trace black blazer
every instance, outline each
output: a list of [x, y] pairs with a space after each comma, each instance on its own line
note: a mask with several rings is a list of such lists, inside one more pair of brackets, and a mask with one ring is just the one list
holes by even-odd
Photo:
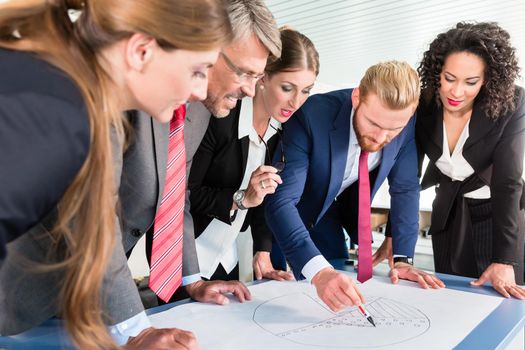
[[90, 131], [89, 120], [81, 93], [70, 78], [64, 73], [31, 53], [0, 49], [0, 262], [5, 254], [5, 245], [34, 226], [53, 210], [83, 164], [89, 150]]
[[[493, 261], [498, 261], [523, 264], [523, 257], [516, 253], [516, 247], [523, 244], [524, 207], [525, 201], [524, 184], [522, 179], [525, 143], [525, 92], [523, 88], [516, 86], [516, 107], [514, 111], [500, 117], [495, 121], [489, 119], [478, 103], [475, 103], [469, 126], [469, 136], [463, 148], [463, 155], [474, 170], [474, 174], [467, 180], [474, 186], [471, 190], [486, 185], [490, 186], [491, 194], [493, 229]], [[428, 104], [420, 103], [417, 112], [416, 137], [420, 154], [420, 164], [425, 153], [431, 161], [422, 179], [422, 189], [447, 181], [435, 164], [442, 154], [443, 132], [443, 111], [432, 103]], [[439, 194], [450, 199], [434, 203], [433, 211], [449, 212], [451, 208], [443, 208], [455, 201], [455, 194]], [[439, 191], [446, 186], [440, 186]]]
[[[194, 221], [195, 237], [197, 237], [203, 232], [213, 219], [217, 219], [229, 224], [231, 223], [230, 212], [232, 205], [234, 192], [240, 188], [247, 163], [249, 147], [249, 137], [238, 138], [238, 128], [241, 102], [239, 102], [226, 118], [211, 118], [207, 131], [194, 157], [189, 177], [191, 212]], [[241, 231], [245, 231], [250, 225], [254, 242], [254, 251], [271, 251], [272, 241], [272, 234], [266, 224], [264, 213], [265, 201], [260, 206], [248, 209]], [[279, 137], [278, 133], [270, 138], [267, 144], [272, 156]], [[264, 159], [273, 159], [268, 156]]]

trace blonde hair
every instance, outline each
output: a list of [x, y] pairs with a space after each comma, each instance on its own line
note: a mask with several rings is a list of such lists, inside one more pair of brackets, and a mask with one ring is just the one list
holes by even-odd
[[420, 91], [420, 85], [417, 72], [408, 63], [393, 60], [379, 63], [368, 68], [364, 76], [361, 80], [359, 87], [360, 99], [365, 101], [367, 96], [371, 93], [375, 93], [383, 104], [392, 109], [397, 110], [404, 109], [412, 105], [415, 110], [419, 101]]
[[243, 40], [248, 36], [254, 34], [270, 53], [270, 57], [279, 58], [281, 54], [281, 43], [279, 31], [273, 15], [262, 0], [226, 0], [226, 9], [230, 19], [233, 35], [233, 41]]
[[[76, 347], [83, 349], [108, 349], [117, 348], [107, 332], [101, 310], [101, 288], [103, 279], [115, 242], [115, 194], [111, 136], [111, 129], [116, 130], [117, 137], [124, 138], [121, 114], [112, 97], [113, 81], [100, 65], [98, 54], [100, 49], [139, 32], [151, 35], [165, 49], [211, 50], [229, 42], [231, 35], [231, 28], [222, 1], [215, 0], [11, 0], [0, 5], [0, 47], [34, 52], [69, 75], [82, 93], [89, 117], [91, 135], [89, 152], [85, 162], [62, 198], [58, 206], [58, 220], [52, 230], [59, 243], [63, 242], [67, 248], [63, 262], [48, 265], [49, 269], [64, 268], [64, 281], [58, 298], [61, 302], [60, 313], [66, 322], [66, 326]], [[67, 11], [71, 9], [81, 10], [81, 15], [75, 23], [71, 22]]]

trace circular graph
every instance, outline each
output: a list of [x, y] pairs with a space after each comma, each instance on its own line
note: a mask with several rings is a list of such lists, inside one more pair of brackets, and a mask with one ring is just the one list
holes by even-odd
[[387, 298], [379, 297], [367, 297], [366, 310], [373, 317], [376, 327], [372, 326], [360, 312], [354, 306], [337, 313], [332, 312], [318, 297], [304, 293], [294, 293], [271, 299], [258, 306], [254, 312], [253, 319], [256, 324], [269, 333], [295, 343], [323, 348], [363, 348], [386, 347], [412, 339], [426, 332], [430, 327], [430, 319], [417, 308]]

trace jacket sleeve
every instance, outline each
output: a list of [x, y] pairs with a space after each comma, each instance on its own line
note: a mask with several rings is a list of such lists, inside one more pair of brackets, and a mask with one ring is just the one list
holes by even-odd
[[56, 97], [26, 93], [0, 95], [0, 254], [0, 259], [5, 255], [4, 244], [27, 231], [41, 220], [53, 209], [85, 161], [89, 147], [89, 124], [86, 112], [83, 106], [79, 106]]
[[391, 209], [389, 214], [389, 218], [391, 226], [393, 243], [393, 253], [406, 256], [413, 257], [419, 229], [419, 195], [420, 188], [418, 174], [418, 163], [416, 145], [414, 135], [415, 118], [412, 118], [407, 126], [405, 130], [405, 139], [396, 157], [395, 162], [388, 175], [389, 187], [389, 191], [391, 198]]
[[314, 257], [321, 254], [312, 240], [300, 216], [297, 206], [304, 189], [309, 168], [309, 156], [312, 146], [312, 142], [309, 132], [309, 128], [302, 110], [300, 108], [284, 126], [284, 135], [293, 135], [293, 137], [283, 137], [283, 143], [284, 151], [286, 155], [286, 166], [280, 174], [283, 182], [273, 195], [267, 196], [266, 211], [266, 219], [268, 224], [291, 266], [296, 277], [299, 278], [304, 265]]
[[265, 209], [266, 203], [266, 199], [262, 204], [258, 206], [251, 209], [251, 217], [250, 224], [254, 246], [253, 247], [254, 253], [260, 251], [271, 252], [272, 246], [272, 233], [269, 228], [266, 222]]
[[[218, 138], [220, 131], [217, 127], [217, 121], [213, 117], [202, 141], [193, 159], [189, 178], [189, 182], [191, 209], [193, 215], [199, 215], [208, 216], [219, 219], [225, 223], [230, 224], [230, 212], [233, 202], [233, 194], [239, 188], [229, 187], [217, 187], [205, 185], [205, 178], [213, 176], [213, 160], [221, 150], [225, 143], [222, 140], [218, 143]], [[223, 162], [220, 166], [228, 167], [227, 162]]]
[[523, 221], [523, 209], [520, 204], [523, 190], [523, 167], [525, 143], [525, 92], [520, 87], [516, 110], [512, 115], [504, 129], [493, 154], [493, 170], [491, 182], [491, 196], [493, 216], [493, 252], [492, 261], [510, 264], [523, 264], [523, 246], [524, 242]]

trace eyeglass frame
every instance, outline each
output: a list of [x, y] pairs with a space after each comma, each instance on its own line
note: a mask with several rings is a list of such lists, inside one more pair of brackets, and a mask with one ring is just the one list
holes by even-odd
[[273, 164], [271, 158], [269, 148], [267, 144], [261, 136], [259, 134], [258, 136], [261, 142], [265, 145], [266, 151], [266, 156], [269, 161], [268, 164], [272, 166], [277, 169], [277, 174], [280, 174], [284, 169], [286, 164], [283, 143], [283, 135], [281, 131], [270, 124], [270, 127], [276, 131], [279, 137], [279, 141], [281, 150], [281, 159]]
[[220, 54], [223, 57], [226, 64], [231, 71], [236, 75], [240, 82], [253, 80], [255, 83], [264, 77], [265, 73], [262, 73], [257, 75], [246, 72], [235, 64], [232, 61], [225, 53], [221, 51]]

